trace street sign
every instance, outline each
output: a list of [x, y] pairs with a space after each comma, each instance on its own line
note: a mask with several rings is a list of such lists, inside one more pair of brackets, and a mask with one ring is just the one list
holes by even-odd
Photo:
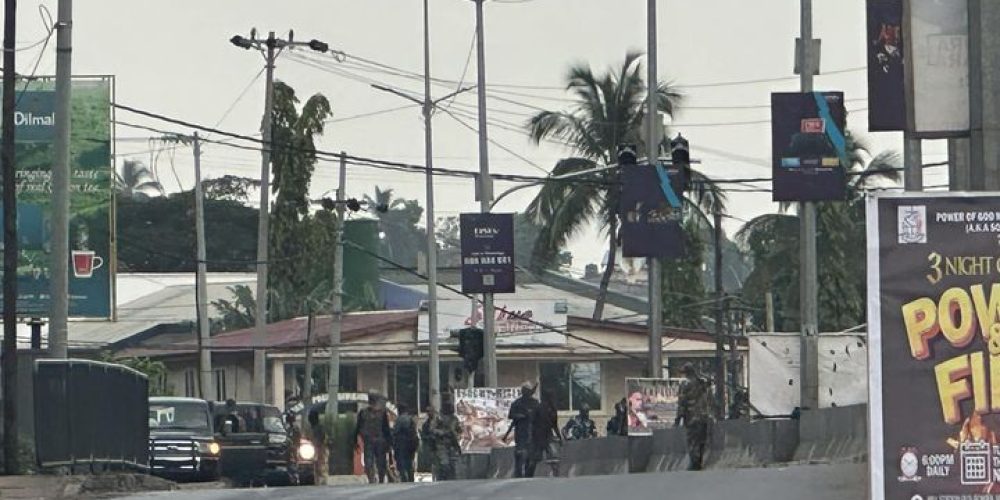
[[846, 183], [845, 168], [849, 161], [847, 157], [845, 131], [846, 115], [843, 92], [809, 92], [805, 93], [772, 93], [772, 153], [773, 201], [829, 201], [844, 200], [846, 193]]
[[515, 289], [514, 245], [513, 214], [481, 213], [460, 214], [461, 253], [462, 257], [462, 293], [513, 293]]
[[1000, 485], [1000, 279], [1000, 260], [997, 256], [1000, 237], [1000, 193], [907, 194], [873, 196], [867, 202], [869, 329], [869, 423], [871, 499], [991, 498]]
[[904, 78], [905, 72], [904, 62], [907, 57], [902, 29], [903, 23], [903, 0], [867, 0], [867, 19], [868, 75], [869, 108], [868, 113], [870, 131], [900, 131], [906, 129], [906, 98]]
[[684, 256], [684, 235], [681, 223], [682, 210], [678, 207], [682, 194], [679, 176], [672, 172], [668, 175], [664, 168], [647, 165], [627, 165], [622, 168], [621, 178], [623, 185], [621, 197], [622, 251], [624, 257], [666, 257], [675, 258]]

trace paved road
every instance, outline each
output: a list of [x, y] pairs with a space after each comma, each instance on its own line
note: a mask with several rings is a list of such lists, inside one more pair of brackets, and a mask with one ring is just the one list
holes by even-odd
[[551, 479], [477, 481], [460, 481], [443, 483], [372, 486], [345, 486], [172, 492], [128, 497], [137, 500], [247, 500], [264, 499], [314, 500], [336, 498], [355, 500], [420, 500], [424, 499], [527, 500], [588, 500], [648, 499], [663, 500], [686, 499], [710, 500], [714, 499], [765, 500], [844, 500], [865, 498], [865, 466], [861, 464], [796, 466], [777, 468], [724, 470]]

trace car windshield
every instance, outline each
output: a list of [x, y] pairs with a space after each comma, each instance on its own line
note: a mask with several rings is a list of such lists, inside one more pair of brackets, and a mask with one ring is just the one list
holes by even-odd
[[149, 430], [185, 430], [210, 431], [210, 421], [206, 405], [195, 403], [151, 403], [149, 407]]

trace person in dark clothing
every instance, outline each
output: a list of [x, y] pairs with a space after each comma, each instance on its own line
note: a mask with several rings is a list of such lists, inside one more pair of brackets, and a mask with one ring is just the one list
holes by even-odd
[[508, 441], [509, 434], [514, 430], [515, 448], [515, 468], [514, 475], [519, 478], [530, 477], [533, 473], [535, 465], [532, 459], [533, 451], [532, 446], [533, 424], [540, 405], [533, 395], [535, 387], [531, 382], [525, 382], [521, 388], [521, 396], [512, 403], [508, 417], [512, 422], [504, 436], [503, 441]]
[[396, 420], [393, 430], [393, 439], [394, 455], [401, 482], [414, 482], [414, 459], [420, 442], [417, 432], [417, 425], [408, 407], [401, 403], [397, 406], [399, 415]]
[[531, 469], [526, 477], [533, 477], [535, 465], [544, 460], [550, 467], [554, 477], [558, 477], [560, 461], [559, 452], [563, 443], [563, 438], [559, 431], [558, 420], [558, 411], [555, 406], [553, 397], [550, 391], [543, 391], [541, 401], [533, 423], [532, 436], [533, 454], [531, 458]]
[[377, 483], [385, 483], [388, 466], [388, 455], [392, 446], [392, 434], [384, 401], [375, 391], [368, 393], [368, 401], [369, 405], [358, 413], [353, 442], [360, 436], [363, 442], [364, 466], [369, 483], [375, 483], [377, 470]]
[[678, 413], [675, 425], [682, 423], [686, 429], [687, 446], [689, 457], [689, 465], [688, 470], [701, 470], [703, 466], [704, 452], [712, 419], [713, 407], [711, 384], [708, 380], [700, 376], [692, 364], [686, 363], [681, 370], [686, 378], [680, 389], [678, 399]]
[[628, 423], [627, 414], [627, 400], [624, 398], [614, 406], [615, 414], [608, 422], [606, 428], [608, 437], [616, 435], [623, 436], [627, 435], [627, 427]]
[[566, 424], [562, 431], [566, 440], [574, 440], [597, 438], [597, 432], [595, 423], [589, 417], [590, 407], [584, 403], [580, 408], [577, 416], [570, 419]]

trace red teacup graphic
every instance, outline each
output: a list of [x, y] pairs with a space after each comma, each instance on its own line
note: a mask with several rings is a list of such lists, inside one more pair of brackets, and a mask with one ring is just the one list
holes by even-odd
[[99, 268], [103, 265], [103, 259], [95, 255], [95, 251], [85, 250], [74, 250], [70, 253], [72, 254], [74, 276], [78, 278], [89, 278], [93, 276], [93, 271]]

